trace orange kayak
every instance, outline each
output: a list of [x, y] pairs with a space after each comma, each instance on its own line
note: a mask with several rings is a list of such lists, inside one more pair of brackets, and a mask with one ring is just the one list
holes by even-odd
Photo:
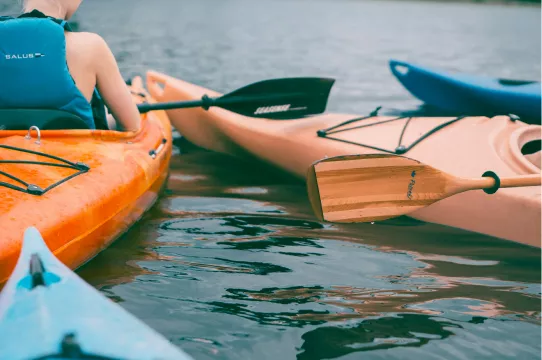
[[[27, 135], [28, 131], [14, 130], [0, 132], [0, 285], [4, 283], [15, 266], [21, 247], [25, 229], [34, 225], [43, 235], [49, 248], [63, 263], [74, 270], [91, 259], [126, 231], [153, 205], [166, 181], [172, 146], [171, 139], [171, 127], [165, 111], [157, 111], [142, 115], [142, 129], [136, 133], [98, 130], [41, 130], [38, 144], [37, 131], [33, 130]], [[135, 102], [154, 102], [144, 91], [141, 79], [137, 78], [131, 83]]]
[[[325, 157], [356, 154], [400, 153], [458, 177], [479, 177], [490, 169], [501, 177], [540, 173], [540, 150], [541, 126], [529, 125], [509, 117], [421, 118], [370, 116], [366, 117], [349, 114], [329, 114], [294, 120], [271, 120], [246, 117], [218, 108], [212, 108], [207, 111], [200, 108], [167, 111], [171, 122], [188, 140], [204, 148], [237, 156], [248, 156], [268, 163], [304, 179], [309, 166], [314, 162]], [[456, 195], [416, 211], [408, 216], [424, 221], [450, 226], [539, 247], [541, 239], [541, 186], [501, 189], [490, 196], [482, 191], [471, 191]], [[151, 95], [159, 101], [185, 101], [199, 99], [204, 95], [216, 97], [222, 94], [155, 72], [149, 72], [147, 85]]]

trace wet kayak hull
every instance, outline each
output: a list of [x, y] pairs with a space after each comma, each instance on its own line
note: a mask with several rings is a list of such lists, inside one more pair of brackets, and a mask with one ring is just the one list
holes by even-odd
[[[304, 179], [308, 169], [312, 163], [327, 156], [381, 153], [377, 148], [395, 150], [407, 122], [407, 127], [401, 142], [410, 145], [423, 134], [455, 118], [405, 118], [393, 122], [391, 117], [375, 117], [351, 123], [347, 130], [330, 134], [328, 138], [319, 137], [316, 132], [359, 117], [351, 114], [329, 114], [296, 120], [280, 121], [244, 117], [218, 108], [212, 108], [207, 111], [198, 108], [168, 111], [171, 122], [188, 140], [203, 148], [242, 157], [248, 157], [265, 162]], [[519, 121], [515, 122], [506, 117], [472, 117], [463, 119], [441, 129], [420, 142], [409, 151], [405, 155], [456, 176], [465, 177], [479, 177], [488, 170], [494, 171], [502, 177], [540, 173], [540, 150], [526, 157], [520, 152], [529, 144], [536, 144], [540, 139], [540, 126], [528, 125]], [[480, 191], [471, 191], [451, 197], [411, 214], [413, 218], [425, 221], [459, 228], [534, 246], [540, 246], [541, 211], [540, 186], [514, 189], [502, 189], [492, 196]], [[213, 97], [221, 94], [156, 72], [150, 72], [148, 76], [148, 86], [150, 93], [160, 101], [179, 101], [199, 99], [205, 94]], [[378, 122], [383, 123], [375, 126], [361, 126]]]

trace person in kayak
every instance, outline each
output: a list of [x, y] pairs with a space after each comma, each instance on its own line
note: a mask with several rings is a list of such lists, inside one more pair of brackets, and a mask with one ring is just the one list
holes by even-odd
[[7, 17], [0, 17], [0, 76], [4, 85], [0, 87], [0, 108], [30, 108], [63, 110], [76, 115], [83, 120], [90, 129], [106, 129], [115, 124], [114, 120], [109, 122], [109, 127], [105, 119], [105, 102], [115, 121], [117, 130], [136, 131], [140, 129], [140, 115], [136, 106], [122, 77], [116, 61], [106, 42], [98, 34], [82, 32], [78, 33], [72, 32], [67, 22], [79, 7], [83, 0], [23, 0], [24, 13], [17, 18]]

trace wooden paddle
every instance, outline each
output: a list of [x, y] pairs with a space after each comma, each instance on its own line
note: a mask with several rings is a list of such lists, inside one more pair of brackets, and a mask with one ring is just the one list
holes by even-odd
[[211, 98], [204, 94], [201, 100], [177, 102], [146, 104], [141, 104], [137, 106], [141, 113], [157, 110], [163, 110], [202, 107], [206, 110], [211, 107], [219, 107], [246, 116], [259, 118], [280, 119], [291, 119], [321, 113], [325, 111], [330, 92], [335, 80], [327, 78], [285, 78], [261, 81], [244, 87], [217, 98]]
[[409, 213], [461, 192], [482, 189], [489, 194], [496, 192], [500, 188], [530, 186], [541, 186], [541, 178], [540, 174], [499, 179], [493, 172], [485, 172], [481, 178], [458, 178], [415, 160], [397, 155], [378, 155], [356, 155], [327, 158], [313, 164], [308, 172], [307, 179], [308, 193], [313, 210], [320, 220], [345, 223], [354, 222], [369, 222], [388, 219]]

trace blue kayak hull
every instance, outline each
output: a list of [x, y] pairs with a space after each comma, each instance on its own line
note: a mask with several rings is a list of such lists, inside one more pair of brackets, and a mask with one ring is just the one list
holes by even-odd
[[423, 102], [434, 107], [464, 115], [482, 115], [489, 116], [515, 114], [527, 122], [540, 124], [541, 118], [542, 86], [540, 82], [532, 81], [521, 81], [500, 79], [441, 71], [390, 59], [390, 69], [395, 76], [410, 93]]
[[49, 250], [35, 227], [26, 230], [22, 251], [16, 268], [0, 294], [0, 359], [13, 360], [26, 360], [55, 355], [55, 359], [65, 358], [67, 353], [79, 351], [88, 356], [99, 356], [107, 358], [130, 360], [168, 359], [189, 360], [189, 356], [173, 345], [166, 339], [86, 283], [58, 260]]

